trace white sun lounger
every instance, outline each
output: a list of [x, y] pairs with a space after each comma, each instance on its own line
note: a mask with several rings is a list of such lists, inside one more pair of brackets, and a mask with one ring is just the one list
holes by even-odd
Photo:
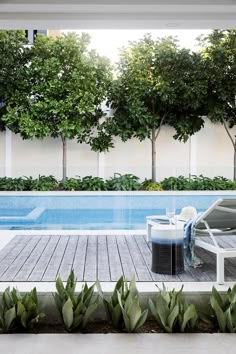
[[[236, 242], [235, 247], [231, 248], [225, 248], [221, 246], [217, 240], [217, 236], [236, 235], [236, 198], [232, 199], [219, 199], [210, 207], [203, 213], [200, 216], [195, 223], [195, 245], [205, 249], [216, 254], [216, 267], [217, 281], [220, 285], [224, 283], [224, 258], [236, 257]], [[205, 235], [210, 236], [211, 243], [207, 242], [204, 238]]]

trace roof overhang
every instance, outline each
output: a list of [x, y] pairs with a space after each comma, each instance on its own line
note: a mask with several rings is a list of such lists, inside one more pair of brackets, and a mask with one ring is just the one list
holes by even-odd
[[76, 0], [53, 0], [49, 1], [43, 0], [2, 0], [0, 4], [0, 28], [5, 29], [32, 28], [43, 29], [47, 28], [79, 29], [143, 29], [174, 28], [178, 29], [190, 28], [195, 29], [232, 28], [236, 28], [236, 0], [155, 0]]

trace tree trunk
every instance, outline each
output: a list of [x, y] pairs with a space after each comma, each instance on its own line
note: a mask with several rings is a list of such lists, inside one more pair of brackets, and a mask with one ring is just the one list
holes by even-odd
[[62, 163], [62, 179], [64, 182], [67, 176], [67, 142], [66, 138], [62, 137], [61, 136], [63, 146]]
[[151, 138], [152, 146], [152, 179], [155, 183], [156, 181], [156, 168], [157, 170], [156, 161], [156, 130], [154, 129], [152, 129], [152, 134]]
[[234, 165], [233, 178], [235, 182], [236, 180], [236, 134], [234, 138], [232, 138], [234, 137], [230, 134], [229, 129], [227, 125], [227, 123], [223, 118], [223, 125], [225, 129], [227, 134], [230, 139], [234, 149]]
[[236, 181], [236, 145], [234, 145], [234, 181]]

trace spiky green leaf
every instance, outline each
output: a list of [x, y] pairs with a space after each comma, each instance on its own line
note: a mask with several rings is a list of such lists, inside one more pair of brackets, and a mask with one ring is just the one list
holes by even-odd
[[72, 326], [73, 322], [73, 305], [71, 299], [69, 298], [65, 303], [62, 308], [62, 312], [63, 320], [67, 330], [70, 330]]

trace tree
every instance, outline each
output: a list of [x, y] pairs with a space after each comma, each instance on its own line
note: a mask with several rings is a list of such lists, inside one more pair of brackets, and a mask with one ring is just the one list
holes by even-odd
[[203, 57], [207, 64], [208, 80], [209, 85], [208, 88], [208, 118], [214, 123], [221, 123], [224, 127], [227, 134], [232, 144], [234, 151], [234, 180], [236, 180], [236, 142], [230, 130], [230, 128], [234, 127], [236, 123], [236, 30], [215, 30], [209, 35], [202, 39], [202, 44], [204, 48], [202, 52]]
[[5, 129], [5, 125], [2, 120], [2, 116], [6, 113], [7, 104], [14, 92], [21, 84], [22, 80], [24, 76], [24, 66], [27, 61], [27, 49], [25, 45], [27, 41], [25, 37], [25, 31], [10, 31], [0, 30], [0, 129], [1, 131]]
[[174, 138], [186, 142], [189, 136], [200, 130], [204, 123], [202, 116], [205, 109], [205, 104], [207, 85], [204, 68], [204, 63], [200, 54], [192, 53], [186, 49], [180, 49], [174, 39], [169, 37], [164, 39], [154, 40], [147, 34], [144, 38], [136, 42], [131, 42], [129, 46], [121, 50], [120, 59], [118, 69], [117, 78], [114, 82], [109, 97], [109, 102], [114, 110], [113, 118], [107, 122], [107, 126], [110, 133], [121, 137], [122, 141], [126, 141], [131, 138], [135, 137], [141, 141], [147, 138], [151, 139], [152, 149], [152, 179], [156, 181], [156, 150], [157, 140], [163, 125], [167, 124], [175, 128], [175, 133]]
[[[90, 144], [93, 149], [102, 151], [108, 147], [110, 143], [99, 124], [99, 120], [104, 114], [101, 108], [101, 104], [106, 97], [108, 88], [111, 78], [111, 69], [107, 59], [98, 55], [95, 51], [88, 49], [90, 38], [87, 34], [77, 35], [73, 33], [55, 39], [50, 37], [38, 36], [32, 48], [24, 83], [11, 100], [7, 108], [7, 112], [3, 119], [7, 126], [16, 133], [20, 133], [23, 139], [31, 139], [35, 138], [42, 139], [46, 137], [61, 138], [63, 149], [62, 163], [63, 169], [63, 181], [66, 177], [66, 170], [67, 164], [66, 147], [67, 139], [76, 138], [80, 143], [84, 142]], [[101, 139], [98, 139], [97, 131], [101, 134]]]

